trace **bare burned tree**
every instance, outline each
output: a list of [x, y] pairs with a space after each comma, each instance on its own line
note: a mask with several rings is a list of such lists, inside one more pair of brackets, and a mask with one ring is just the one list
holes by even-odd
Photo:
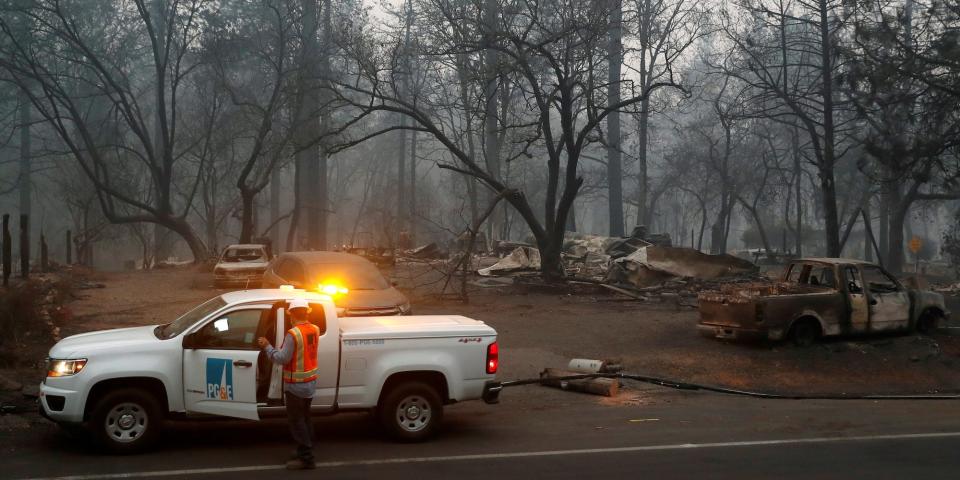
[[[755, 115], [781, 122], [798, 124], [808, 136], [813, 157], [809, 160], [817, 168], [825, 229], [826, 255], [840, 256], [840, 226], [837, 209], [837, 191], [834, 171], [843, 151], [840, 145], [838, 118], [839, 105], [834, 77], [839, 68], [836, 40], [844, 22], [840, 2], [828, 0], [806, 2], [746, 0], [740, 3], [739, 10], [724, 12], [721, 25], [723, 35], [734, 47], [718, 65], [724, 74], [737, 77], [755, 89], [755, 95], [747, 103], [756, 109]], [[737, 17], [742, 11], [750, 14], [745, 18]]]
[[[206, 258], [207, 250], [186, 219], [196, 188], [188, 187], [184, 197], [176, 197], [174, 185], [182, 166], [182, 154], [187, 147], [179, 141], [180, 98], [185, 79], [196, 69], [196, 49], [202, 15], [215, 6], [206, 0], [169, 0], [158, 8], [145, 0], [132, 0], [119, 6], [112, 2], [67, 4], [54, 0], [40, 0], [33, 2], [5, 2], [0, 13], [0, 68], [7, 72], [3, 78], [26, 94], [38, 114], [60, 139], [97, 190], [99, 207], [112, 223], [152, 223], [173, 230], [188, 244], [196, 261]], [[149, 178], [143, 191], [131, 187], [133, 176]], [[116, 133], [109, 138], [99, 133], [106, 122]], [[28, 37], [18, 26], [31, 25]]]
[[[639, 91], [653, 91], [655, 85], [665, 80], [672, 81], [677, 64], [695, 42], [712, 31], [707, 24], [707, 9], [700, 0], [623, 0], [623, 25], [628, 43], [624, 53], [625, 67], [630, 75], [636, 77], [639, 84]], [[656, 198], [651, 195], [649, 164], [648, 160], [650, 115], [655, 107], [652, 96], [647, 96], [632, 110], [636, 120], [638, 172], [636, 200], [638, 224], [651, 224]]]
[[[904, 265], [905, 225], [911, 208], [918, 202], [933, 200], [952, 200], [960, 198], [960, 166], [956, 154], [960, 124], [955, 103], [960, 96], [960, 64], [957, 60], [955, 42], [956, 30], [948, 27], [956, 24], [960, 8], [946, 4], [935, 4], [924, 10], [916, 10], [912, 0], [861, 2], [865, 13], [856, 17], [856, 35], [843, 54], [856, 60], [844, 79], [845, 92], [849, 95], [863, 124], [858, 138], [872, 162], [864, 162], [859, 170], [873, 178], [881, 193], [881, 230], [882, 260], [891, 271], [901, 271]], [[871, 15], [875, 8], [887, 14]]]
[[[546, 278], [561, 278], [563, 273], [560, 257], [568, 215], [583, 181], [579, 171], [580, 156], [586, 147], [599, 141], [598, 129], [609, 114], [639, 103], [657, 88], [680, 85], [671, 74], [652, 84], [636, 88], [618, 104], [608, 105], [606, 101], [606, 81], [598, 74], [606, 63], [607, 2], [562, 1], [547, 4], [527, 3], [517, 5], [497, 22], [495, 27], [447, 1], [436, 0], [426, 3], [421, 10], [433, 13], [437, 21], [436, 41], [426, 53], [456, 56], [491, 50], [498, 52], [505, 72], [516, 77], [524, 109], [515, 115], [525, 120], [512, 127], [524, 131], [524, 152], [532, 158], [542, 158], [545, 162], [546, 191], [543, 215], [537, 215], [521, 190], [505, 198], [526, 222], [541, 252], [541, 271]], [[474, 177], [497, 193], [511, 187], [490, 173], [478, 160], [459, 147], [450, 130], [428, 105], [450, 103], [449, 98], [431, 98], [422, 105], [413, 105], [403, 97], [393, 75], [397, 47], [379, 48], [376, 42], [356, 36], [342, 39], [341, 45], [353, 61], [361, 82], [352, 84], [336, 82], [338, 99], [359, 112], [355, 122], [379, 112], [396, 112], [412, 118], [414, 125], [409, 127], [390, 126], [350, 140], [355, 143], [402, 127], [428, 133], [456, 158], [457, 164], [443, 163], [441, 167]], [[455, 44], [445, 43], [447, 29], [470, 28], [480, 33], [478, 41], [470, 41], [471, 35], [460, 35], [466, 42]], [[451, 72], [443, 65], [438, 65], [433, 82], [443, 82]]]
[[207, 54], [215, 72], [218, 87], [225, 92], [234, 107], [232, 123], [239, 125], [233, 133], [245, 146], [236, 183], [241, 203], [241, 228], [239, 239], [240, 243], [250, 243], [256, 234], [254, 222], [255, 199], [270, 183], [271, 174], [290, 156], [294, 129], [287, 111], [298, 112], [300, 104], [296, 100], [295, 79], [300, 67], [291, 59], [299, 41], [296, 28], [300, 13], [294, 1], [275, 0], [251, 5], [241, 4], [235, 5], [238, 20], [211, 32]]

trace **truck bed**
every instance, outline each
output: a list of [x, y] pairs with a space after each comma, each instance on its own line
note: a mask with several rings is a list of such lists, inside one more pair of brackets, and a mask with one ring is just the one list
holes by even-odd
[[[728, 327], [740, 330], [737, 334], [763, 336], [782, 337], [792, 320], [806, 309], [816, 311], [824, 317], [831, 318], [836, 316], [842, 302], [836, 289], [824, 286], [806, 285], [787, 282], [768, 283], [736, 284], [723, 285], [720, 289], [702, 293], [698, 296], [700, 317], [699, 324], [703, 327]], [[722, 336], [725, 330], [715, 330], [717, 336]]]
[[345, 340], [350, 339], [403, 338], [442, 337], [492, 336], [496, 335], [496, 331], [481, 321], [458, 315], [417, 315], [409, 316], [355, 317], [340, 317], [341, 334]]
[[734, 303], [750, 303], [759, 298], [777, 296], [815, 294], [821, 293], [833, 290], [828, 287], [805, 285], [786, 282], [779, 282], [775, 283], [753, 283], [720, 285], [719, 289], [701, 293], [698, 297], [699, 303], [710, 302], [716, 302], [725, 304]]

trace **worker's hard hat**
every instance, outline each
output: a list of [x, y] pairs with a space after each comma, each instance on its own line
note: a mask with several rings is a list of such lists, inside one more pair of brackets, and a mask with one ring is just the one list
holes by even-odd
[[300, 298], [296, 298], [289, 301], [288, 310], [292, 311], [296, 309], [305, 309], [308, 313], [311, 309], [306, 299]]

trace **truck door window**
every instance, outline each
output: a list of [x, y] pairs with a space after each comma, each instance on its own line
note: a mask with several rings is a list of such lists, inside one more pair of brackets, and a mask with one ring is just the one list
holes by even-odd
[[856, 267], [848, 266], [844, 270], [844, 280], [847, 286], [848, 292], [852, 294], [863, 294], [863, 288]]
[[878, 267], [874, 266], [865, 266], [863, 269], [863, 279], [872, 294], [882, 294], [895, 292], [899, 290], [898, 284], [890, 277]]
[[812, 285], [827, 286], [825, 287], [835, 288], [835, 282], [833, 268], [829, 266], [817, 267], [811, 272], [808, 278], [808, 284]]
[[326, 322], [325, 318], [324, 309], [321, 304], [311, 304], [311, 312], [309, 316], [309, 321], [318, 327], [320, 331], [320, 336], [324, 335], [326, 331]]
[[229, 312], [207, 323], [197, 334], [199, 348], [234, 349], [257, 350], [256, 341], [258, 330], [264, 310], [258, 309], [248, 309]]
[[802, 279], [804, 270], [809, 270], [809, 266], [801, 264], [794, 264], [790, 267], [790, 271], [787, 277], [787, 281], [790, 283], [802, 283]]

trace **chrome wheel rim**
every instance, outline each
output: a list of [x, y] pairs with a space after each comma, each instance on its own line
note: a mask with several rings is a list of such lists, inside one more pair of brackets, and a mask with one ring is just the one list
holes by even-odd
[[137, 440], [142, 437], [148, 427], [148, 417], [146, 411], [141, 405], [131, 402], [125, 402], [115, 405], [107, 414], [104, 423], [104, 427], [108, 437], [113, 441], [121, 443], [129, 443]]
[[423, 430], [430, 422], [432, 418], [432, 411], [429, 403], [424, 397], [417, 395], [411, 395], [406, 397], [398, 404], [395, 417], [402, 430], [409, 432], [417, 432]]

